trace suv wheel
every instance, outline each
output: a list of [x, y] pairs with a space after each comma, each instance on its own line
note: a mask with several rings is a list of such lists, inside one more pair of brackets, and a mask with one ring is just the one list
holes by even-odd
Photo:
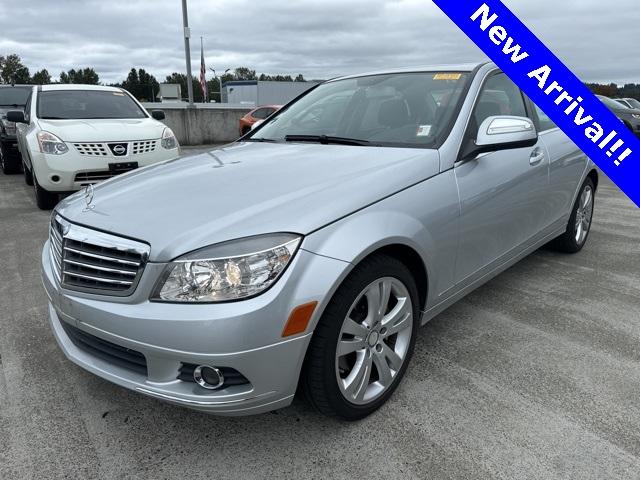
[[349, 275], [329, 303], [313, 335], [306, 358], [301, 386], [311, 404], [323, 414], [340, 417], [346, 420], [358, 420], [372, 413], [385, 403], [397, 387], [405, 372], [413, 351], [419, 320], [418, 292], [414, 279], [404, 264], [392, 257], [381, 255], [366, 260]]
[[28, 186], [33, 186], [33, 176], [32, 172], [31, 172], [23, 161], [22, 166], [23, 166], [23, 170], [25, 182]]
[[591, 178], [587, 178], [583, 184], [572, 211], [567, 228], [564, 234], [554, 240], [551, 245], [558, 250], [567, 253], [577, 253], [583, 248], [587, 241], [590, 232], [595, 202], [595, 187]]
[[58, 194], [47, 191], [38, 184], [36, 176], [32, 173], [33, 183], [35, 193], [36, 203], [38, 207], [42, 210], [50, 210], [54, 208], [58, 202]]
[[18, 173], [20, 169], [20, 162], [16, 159], [10, 159], [6, 154], [6, 149], [4, 144], [0, 143], [0, 168], [4, 174], [11, 174]]

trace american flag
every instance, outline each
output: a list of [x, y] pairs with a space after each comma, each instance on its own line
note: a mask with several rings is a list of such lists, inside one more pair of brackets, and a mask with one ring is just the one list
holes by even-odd
[[203, 103], [206, 103], [208, 99], [207, 93], [206, 72], [203, 47], [202, 36], [201, 38], [201, 56], [200, 79], [200, 83], [203, 95]]

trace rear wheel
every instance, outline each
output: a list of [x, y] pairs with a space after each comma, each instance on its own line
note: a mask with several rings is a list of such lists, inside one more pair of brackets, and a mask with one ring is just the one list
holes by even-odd
[[587, 178], [583, 184], [572, 211], [567, 228], [564, 234], [554, 240], [551, 244], [553, 248], [566, 253], [577, 253], [583, 248], [587, 241], [590, 232], [595, 202], [595, 187], [591, 178]]
[[50, 210], [54, 208], [57, 204], [59, 199], [58, 194], [48, 191], [43, 188], [38, 184], [36, 176], [32, 175], [36, 201], [37, 206], [42, 210]]
[[343, 283], [328, 305], [314, 333], [307, 356], [302, 381], [302, 387], [311, 404], [324, 415], [335, 416], [348, 420], [358, 420], [372, 413], [385, 403], [397, 387], [405, 372], [413, 351], [419, 319], [418, 291], [414, 280], [408, 269], [395, 258], [381, 255], [364, 261]]
[[10, 174], [19, 173], [20, 169], [20, 160], [17, 158], [11, 158], [8, 154], [7, 150], [4, 144], [0, 143], [0, 168], [4, 174]]

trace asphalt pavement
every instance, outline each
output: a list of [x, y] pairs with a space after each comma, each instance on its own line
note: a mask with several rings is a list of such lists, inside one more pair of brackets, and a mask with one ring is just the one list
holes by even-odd
[[49, 213], [37, 210], [31, 187], [26, 186], [21, 176], [0, 176], [0, 479], [162, 479], [167, 478], [246, 479], [262, 478], [375, 479], [640, 479], [640, 211], [612, 184], [603, 178], [598, 192], [593, 229], [587, 246], [580, 254], [569, 256], [541, 249], [439, 316], [421, 330], [412, 364], [401, 387], [379, 412], [359, 423], [343, 423], [320, 416], [299, 399], [287, 409], [254, 417], [220, 418], [165, 404], [115, 386], [73, 365], [59, 350], [47, 324], [47, 306], [39, 271], [40, 251], [46, 239]]

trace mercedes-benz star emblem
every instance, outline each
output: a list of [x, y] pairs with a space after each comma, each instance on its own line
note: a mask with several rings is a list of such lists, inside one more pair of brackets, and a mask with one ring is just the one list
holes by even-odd
[[90, 184], [85, 187], [84, 196], [85, 201], [86, 205], [84, 211], [88, 211], [93, 210], [95, 206], [92, 204], [94, 196], [94, 189], [92, 184]]

